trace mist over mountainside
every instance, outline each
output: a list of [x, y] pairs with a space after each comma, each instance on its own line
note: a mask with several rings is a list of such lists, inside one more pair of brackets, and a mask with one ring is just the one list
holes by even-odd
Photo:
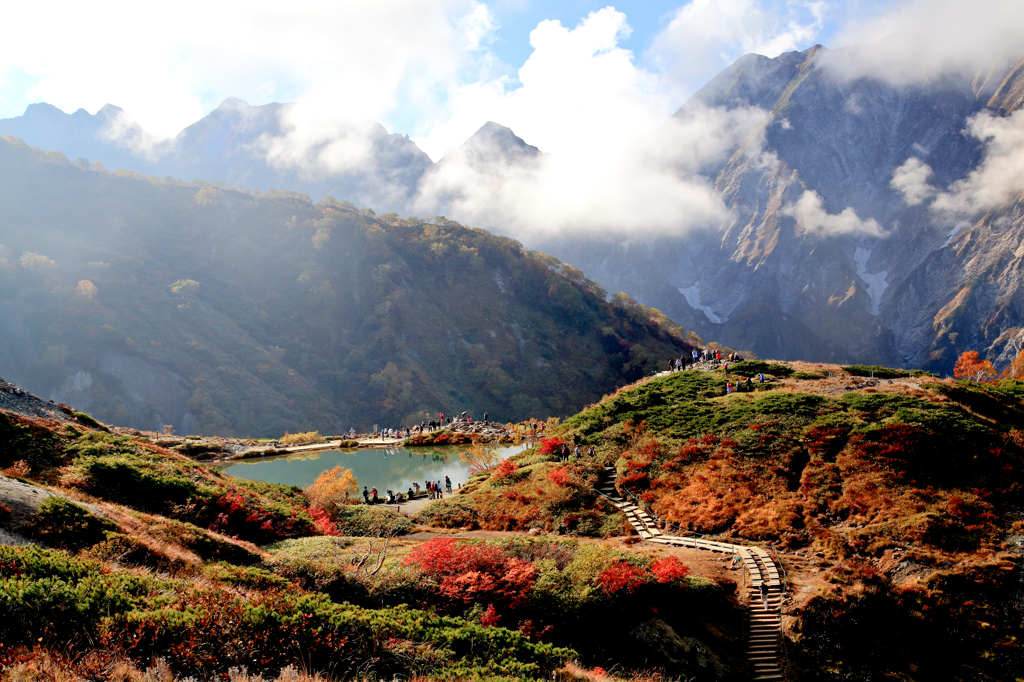
[[884, 42], [830, 51], [820, 46], [771, 58], [750, 54], [738, 60], [690, 98], [635, 156], [590, 163], [610, 168], [597, 187], [568, 198], [578, 163], [552, 174], [553, 158], [492, 121], [435, 164], [406, 137], [388, 134], [376, 123], [297, 128], [287, 104], [253, 107], [232, 99], [160, 148], [114, 107], [66, 115], [46, 105], [32, 105], [23, 117], [0, 121], [0, 132], [23, 137], [28, 143], [164, 176], [217, 180], [248, 187], [281, 187], [404, 213], [443, 215], [488, 227], [580, 267], [609, 291], [624, 291], [703, 336], [768, 357], [923, 367], [948, 374], [958, 354], [975, 348], [999, 367], [1007, 365], [1024, 341], [1020, 290], [1024, 235], [1024, 61], [1001, 61], [974, 73], [888, 78], [878, 62], [900, 52]]
[[328, 199], [316, 204], [295, 193], [249, 194], [211, 186], [82, 169], [57, 152], [46, 152], [0, 137], [0, 352], [4, 378], [117, 425], [213, 435], [279, 436], [287, 430], [335, 431], [414, 424], [442, 412], [464, 411], [505, 421], [570, 413], [689, 349], [681, 331], [662, 315], [619, 295], [607, 304], [604, 289], [555, 258], [523, 249], [519, 242], [445, 220], [404, 220]]
[[915, 84], [894, 84], [878, 77], [847, 77], [842, 68], [857, 62], [870, 47], [828, 51], [820, 47], [771, 59], [753, 54], [740, 59], [692, 97], [674, 116], [681, 119], [695, 109], [757, 106], [771, 113], [733, 150], [727, 162], [704, 172], [731, 210], [729, 223], [679, 236], [644, 237], [641, 230], [625, 238], [557, 238], [538, 244], [589, 272], [607, 287], [625, 289], [690, 328], [767, 357], [846, 361], [863, 360], [949, 372], [960, 352], [975, 348], [1001, 366], [1010, 363], [1024, 339], [1024, 311], [1021, 306], [1024, 175], [1019, 167], [1024, 151], [1018, 140], [1024, 125], [1024, 61], [1001, 65], [970, 77], [952, 75]]

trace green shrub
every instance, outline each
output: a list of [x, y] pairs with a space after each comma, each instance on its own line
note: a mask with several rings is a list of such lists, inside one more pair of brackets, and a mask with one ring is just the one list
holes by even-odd
[[203, 567], [203, 574], [212, 580], [259, 590], [268, 590], [274, 588], [284, 588], [290, 584], [287, 579], [258, 566], [237, 566], [220, 560], [220, 562], [210, 563]]
[[447, 528], [478, 528], [479, 512], [473, 507], [472, 503], [463, 501], [457, 498], [449, 498], [436, 501], [423, 507], [413, 515], [413, 522], [425, 525]]
[[340, 535], [347, 536], [375, 536], [382, 533], [389, 534], [404, 534], [410, 529], [412, 525], [408, 518], [388, 508], [370, 505], [361, 504], [338, 506], [332, 513], [332, 518]]
[[792, 374], [792, 378], [800, 380], [817, 380], [827, 378], [829, 373], [827, 370], [818, 370], [816, 371], [799, 371]]
[[884, 379], [903, 378], [912, 376], [911, 371], [899, 369], [889, 368], [873, 365], [852, 365], [841, 367], [844, 371], [853, 376], [867, 377], [872, 375], [876, 378]]
[[87, 550], [86, 557], [115, 562], [124, 565], [143, 566], [157, 570], [171, 570], [183, 566], [183, 562], [172, 560], [156, 553], [130, 536], [108, 531], [105, 535], [105, 540], [94, 545]]
[[128, 454], [89, 456], [80, 458], [77, 463], [79, 470], [87, 476], [86, 491], [98, 497], [148, 511], [162, 512], [199, 494], [196, 482], [175, 473], [167, 473], [148, 465], [139, 457]]
[[218, 443], [186, 442], [171, 448], [189, 457], [198, 457], [202, 455], [217, 454], [223, 454], [226, 452], [223, 446]]
[[51, 638], [61, 643], [95, 637], [101, 619], [106, 616], [125, 612], [140, 604], [140, 597], [148, 594], [157, 584], [150, 579], [125, 573], [101, 574], [99, 563], [72, 558], [62, 551], [44, 550], [32, 547], [0, 547], [0, 639], [5, 645], [34, 644], [41, 638]]
[[26, 528], [26, 534], [51, 546], [69, 549], [77, 549], [90, 546], [105, 540], [105, 531], [114, 531], [118, 528], [109, 521], [96, 516], [83, 507], [61, 497], [49, 496], [41, 504], [38, 512]]
[[99, 430], [105, 432], [109, 433], [109, 428], [95, 419], [91, 416], [82, 412], [72, 412], [71, 414], [76, 420], [85, 425]]
[[756, 361], [741, 361], [729, 365], [729, 372], [743, 376], [754, 376], [760, 373], [777, 377], [788, 377], [794, 373], [793, 369], [785, 365], [755, 360]]

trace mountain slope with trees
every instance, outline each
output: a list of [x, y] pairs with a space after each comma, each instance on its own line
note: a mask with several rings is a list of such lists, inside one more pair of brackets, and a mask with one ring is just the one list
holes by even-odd
[[0, 264], [0, 363], [8, 379], [114, 424], [159, 430], [163, 426], [210, 435], [280, 436], [286, 430], [330, 432], [417, 423], [439, 412], [467, 411], [505, 421], [572, 413], [617, 386], [641, 376], [690, 348], [682, 331], [660, 313], [619, 294], [606, 304], [606, 293], [580, 271], [543, 254], [525, 251], [518, 242], [441, 218], [400, 219], [329, 199], [314, 205], [305, 196], [287, 192], [254, 194], [133, 174], [84, 170], [57, 152], [43, 152], [7, 138], [0, 141], [0, 224], [4, 225]]

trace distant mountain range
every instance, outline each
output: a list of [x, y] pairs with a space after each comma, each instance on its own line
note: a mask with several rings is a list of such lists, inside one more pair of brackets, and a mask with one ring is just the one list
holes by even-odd
[[[768, 357], [880, 363], [949, 372], [958, 354], [972, 348], [1005, 367], [1024, 343], [1024, 298], [1021, 294], [1024, 233], [1024, 173], [1019, 169], [1024, 145], [1014, 141], [1024, 128], [1024, 61], [1000, 63], [971, 75], [950, 75], [904, 84], [850, 71], [871, 57], [871, 45], [830, 51], [820, 46], [771, 59], [751, 54], [738, 60], [687, 101], [673, 118], [679, 121], [702, 109], [725, 115], [742, 107], [765, 113], [720, 162], [701, 169], [699, 174], [729, 209], [729, 220], [673, 236], [645, 236], [643, 225], [633, 226], [628, 238], [578, 235], [527, 239], [529, 245], [580, 267], [610, 291], [626, 291], [703, 336]], [[503, 126], [491, 122], [435, 164], [411, 141], [370, 122], [357, 122], [293, 144], [288, 105], [252, 106], [228, 99], [221, 107], [168, 142], [154, 144], [115, 107], [67, 115], [48, 105], [32, 105], [22, 117], [0, 121], [0, 133], [22, 137], [28, 144], [155, 175], [220, 180], [232, 185], [305, 191], [315, 200], [330, 195], [379, 210], [409, 211], [427, 195], [436, 212], [460, 220], [457, 208], [467, 172], [486, 178], [513, 169], [529, 169], [544, 155]], [[357, 142], [364, 156], [345, 173], [326, 171], [323, 161], [335, 146]]]
[[[68, 115], [48, 103], [31, 104], [23, 116], [0, 120], [0, 135], [12, 135], [35, 147], [62, 152], [71, 159], [99, 162], [111, 170], [128, 169], [142, 173], [190, 180], [198, 178], [254, 190], [278, 189], [309, 194], [315, 201], [330, 195], [384, 212], [407, 206], [421, 176], [432, 164], [431, 159], [406, 136], [388, 133], [381, 124], [367, 120], [352, 121], [308, 140], [298, 156], [280, 148], [289, 138], [288, 119], [292, 105], [274, 103], [256, 107], [234, 98], [227, 99], [218, 108], [168, 141], [155, 139], [131, 120], [121, 108], [108, 104], [93, 115], [82, 109]], [[347, 143], [359, 151], [353, 168], [345, 172], [326, 172], [317, 165], [319, 154], [330, 153], [329, 146]]]

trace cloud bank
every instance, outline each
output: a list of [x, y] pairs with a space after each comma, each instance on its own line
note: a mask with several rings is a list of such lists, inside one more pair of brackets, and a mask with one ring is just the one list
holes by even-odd
[[1002, 66], [1007, 60], [1024, 58], [1024, 4], [1017, 0], [973, 0], [969, 4], [958, 0], [911, 0], [893, 4], [890, 10], [873, 16], [853, 17], [836, 36], [837, 44], [863, 46], [825, 57], [826, 64], [847, 78], [877, 77], [899, 85], [919, 82], [949, 74], [975, 75], [978, 70]]
[[520, 87], [504, 91], [500, 82], [482, 88], [474, 85], [456, 97], [450, 126], [438, 127], [434, 137], [420, 141], [429, 150], [451, 139], [452, 132], [465, 127], [460, 117], [487, 117], [509, 126], [519, 136], [549, 153], [529, 160], [506, 161], [500, 148], [476, 150], [470, 156], [456, 147], [421, 184], [417, 209], [428, 214], [443, 211], [472, 223], [492, 225], [524, 236], [550, 230], [679, 232], [698, 225], [714, 225], [726, 220], [729, 212], [698, 172], [705, 165], [719, 161], [768, 116], [760, 109], [695, 110], [684, 120], [666, 118], [676, 104], [651, 74], [633, 63], [632, 54], [618, 46], [618, 39], [629, 31], [624, 14], [605, 8], [590, 15], [572, 30], [556, 22], [542, 22], [530, 36], [534, 51], [519, 73]]
[[902, 193], [907, 205], [917, 205], [934, 197], [929, 207], [932, 213], [950, 223], [977, 216], [1001, 205], [1013, 194], [1024, 190], [1024, 109], [1005, 117], [1000, 117], [987, 112], [981, 112], [969, 118], [964, 132], [981, 141], [985, 147], [982, 162], [965, 177], [953, 183], [944, 190], [931, 185], [932, 168], [913, 156], [895, 170], [890, 184]]

